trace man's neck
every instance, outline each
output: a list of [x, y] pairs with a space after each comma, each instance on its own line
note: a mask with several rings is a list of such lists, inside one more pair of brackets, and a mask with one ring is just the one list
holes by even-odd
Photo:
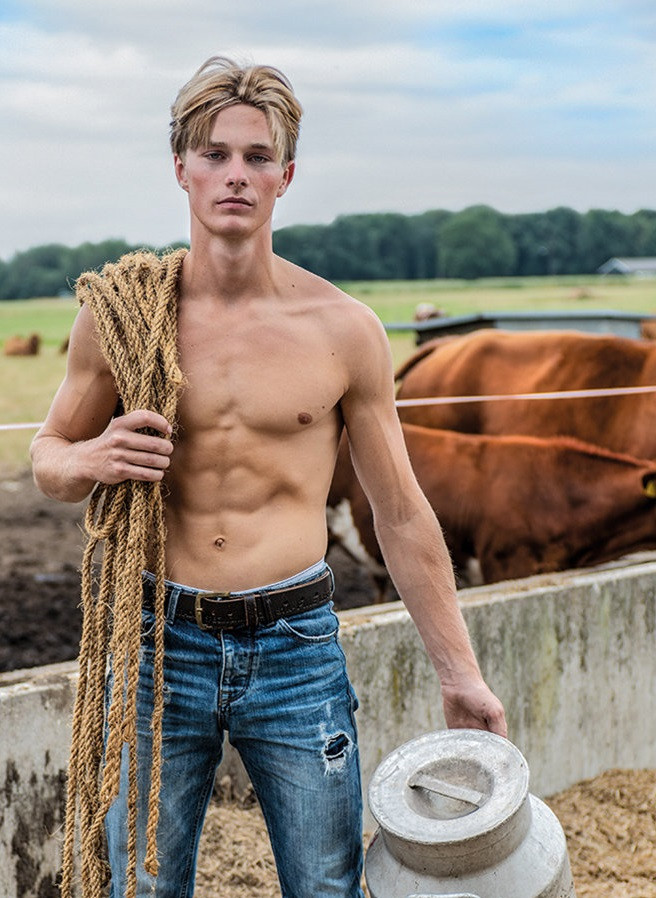
[[273, 254], [270, 236], [268, 240], [230, 241], [216, 238], [195, 240], [192, 233], [191, 247], [183, 266], [183, 281], [185, 294], [189, 296], [216, 296], [225, 301], [232, 302], [271, 295], [276, 289], [275, 267], [277, 257]]

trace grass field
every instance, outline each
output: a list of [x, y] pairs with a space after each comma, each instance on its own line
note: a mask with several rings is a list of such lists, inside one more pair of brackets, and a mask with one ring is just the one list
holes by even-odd
[[350, 294], [372, 306], [385, 323], [399, 322], [411, 320], [414, 308], [419, 302], [431, 302], [452, 316], [481, 312], [566, 310], [595, 309], [656, 313], [656, 279], [629, 280], [621, 277], [612, 278], [574, 276], [558, 277], [503, 279], [484, 279], [473, 281], [457, 281], [443, 280], [400, 282], [356, 282], [339, 284]]
[[[4, 386], [0, 392], [0, 425], [39, 422], [43, 420], [51, 400], [65, 373], [66, 357], [58, 351], [69, 331], [77, 310], [76, 302], [72, 299], [41, 299], [0, 302], [0, 345], [11, 335], [27, 336], [37, 332], [42, 338], [41, 352], [35, 357], [7, 357], [0, 354], [0, 382]], [[35, 428], [25, 430], [0, 431], [0, 475], [6, 475], [29, 464], [28, 450]]]
[[[562, 310], [612, 310], [656, 314], [656, 280], [590, 277], [498, 279], [471, 281], [352, 282], [339, 284], [342, 288], [374, 309], [384, 323], [411, 321], [416, 305], [421, 302], [432, 302], [450, 316], [481, 312]], [[28, 335], [37, 331], [43, 340], [40, 356], [27, 358], [0, 356], [0, 424], [41, 421], [64, 374], [66, 361], [58, 349], [68, 334], [77, 310], [75, 299], [41, 299], [0, 302], [0, 345], [12, 334]], [[0, 431], [0, 474], [10, 472], [28, 464], [28, 449], [34, 430], [20, 431]], [[393, 355], [397, 365], [413, 351], [414, 343], [412, 334], [389, 334]]]

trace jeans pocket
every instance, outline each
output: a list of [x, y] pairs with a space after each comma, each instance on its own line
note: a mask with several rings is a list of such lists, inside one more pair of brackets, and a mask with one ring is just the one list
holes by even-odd
[[332, 608], [332, 604], [328, 604], [315, 609], [289, 618], [279, 619], [278, 624], [280, 631], [290, 635], [299, 642], [313, 644], [327, 643], [336, 638], [339, 628], [339, 621]]

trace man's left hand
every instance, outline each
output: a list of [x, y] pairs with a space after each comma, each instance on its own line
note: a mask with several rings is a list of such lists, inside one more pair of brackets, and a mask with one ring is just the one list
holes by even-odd
[[488, 730], [501, 736], [507, 737], [507, 728], [504, 709], [502, 704], [488, 687], [482, 679], [457, 687], [452, 686], [442, 687], [443, 706], [446, 723], [449, 728], [463, 728]]

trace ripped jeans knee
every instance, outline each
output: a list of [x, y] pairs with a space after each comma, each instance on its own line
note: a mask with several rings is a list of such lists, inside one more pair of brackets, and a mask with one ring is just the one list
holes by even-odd
[[327, 737], [323, 748], [324, 768], [327, 774], [339, 772], [345, 766], [347, 758], [353, 750], [353, 743], [347, 734], [341, 732]]

